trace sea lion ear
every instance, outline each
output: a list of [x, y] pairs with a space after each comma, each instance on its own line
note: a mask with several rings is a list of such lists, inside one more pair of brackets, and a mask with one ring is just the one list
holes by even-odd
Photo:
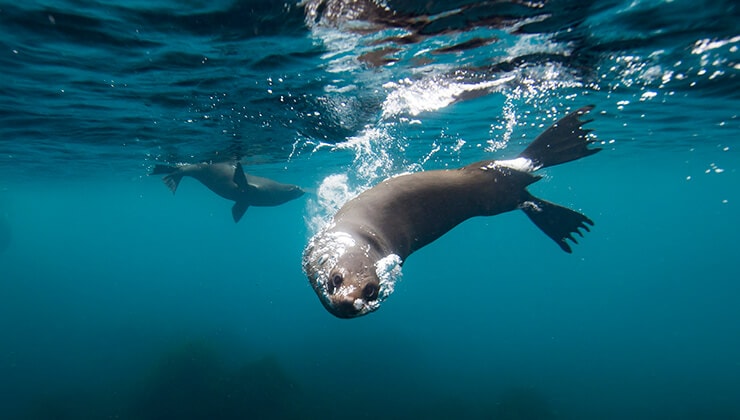
[[233, 182], [238, 186], [241, 191], [246, 191], [249, 186], [245, 173], [242, 166], [240, 162], [236, 162], [235, 170], [233, 178]]

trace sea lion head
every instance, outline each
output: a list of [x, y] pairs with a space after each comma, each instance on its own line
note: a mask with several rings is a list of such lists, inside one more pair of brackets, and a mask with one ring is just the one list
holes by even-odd
[[275, 201], [281, 204], [285, 202], [293, 200], [300, 197], [305, 194], [305, 191], [297, 185], [285, 184], [279, 184], [271, 194], [275, 197]]
[[393, 292], [395, 283], [400, 277], [401, 260], [396, 254], [382, 256], [376, 246], [349, 233], [327, 229], [312, 237], [304, 251], [303, 260], [303, 269], [324, 307], [331, 313], [340, 318], [352, 318], [367, 314], [378, 309], [383, 301]]

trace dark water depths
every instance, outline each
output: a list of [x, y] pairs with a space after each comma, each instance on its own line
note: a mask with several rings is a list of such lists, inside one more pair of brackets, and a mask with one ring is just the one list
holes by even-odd
[[[4, 418], [75, 419], [268, 418], [740, 419], [740, 271], [737, 264], [740, 109], [740, 12], [735, 2], [647, 1], [453, 2], [319, 2], [291, 3], [236, 1], [65, 1], [0, 2], [0, 404]], [[470, 220], [409, 258], [395, 292], [377, 313], [347, 322], [325, 312], [301, 271], [300, 258], [307, 239], [341, 202], [386, 177], [403, 172], [456, 167], [488, 157], [512, 157], [554, 120], [583, 105], [595, 104], [591, 124], [603, 153], [548, 170], [532, 193], [586, 213], [596, 225], [568, 256], [519, 213]], [[158, 177], [147, 176], [155, 163], [193, 162], [240, 157], [249, 173], [303, 186], [307, 196], [275, 208], [251, 208], [237, 225], [231, 220], [230, 204], [191, 179], [184, 179], [174, 198]]]

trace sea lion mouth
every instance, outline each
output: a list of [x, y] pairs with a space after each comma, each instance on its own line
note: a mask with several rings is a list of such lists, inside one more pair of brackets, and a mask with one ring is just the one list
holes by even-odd
[[328, 312], [337, 317], [343, 319], [350, 319], [365, 315], [377, 309], [380, 304], [372, 305], [371, 302], [367, 302], [360, 298], [354, 299], [354, 300], [345, 298], [341, 299], [333, 299], [330, 297], [327, 299], [321, 299], [321, 300]]
[[329, 312], [340, 318], [351, 318], [361, 316], [376, 310], [380, 305], [377, 291], [379, 286], [370, 279], [368, 273], [359, 273], [350, 281], [345, 283], [343, 280], [344, 276], [335, 272], [330, 277], [317, 292], [321, 301]]

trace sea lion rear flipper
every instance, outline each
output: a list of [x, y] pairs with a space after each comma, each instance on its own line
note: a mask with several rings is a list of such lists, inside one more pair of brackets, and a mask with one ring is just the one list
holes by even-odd
[[168, 174], [163, 177], [163, 181], [167, 187], [171, 190], [174, 195], [181, 179], [183, 175], [179, 172], [180, 168], [175, 166], [156, 164], [150, 174], [151, 175]]
[[174, 174], [170, 174], [163, 177], [163, 181], [167, 187], [171, 190], [174, 195], [183, 175], [180, 173], [172, 173]]
[[593, 109], [593, 105], [589, 105], [571, 113], [559, 120], [538, 136], [518, 157], [530, 159], [536, 167], [547, 167], [579, 159], [595, 153], [601, 150], [600, 148], [589, 149], [588, 145], [594, 142], [587, 136], [592, 130], [581, 127], [592, 120], [582, 121], [578, 118]]
[[249, 206], [248, 202], [242, 201], [237, 201], [239, 202], [235, 202], [234, 206], [232, 208], [232, 215], [235, 222], [236, 224], [241, 219], [247, 210]]
[[234, 176], [232, 181], [238, 186], [241, 191], [245, 191], [250, 187], [247, 180], [246, 175], [240, 162], [237, 162], [235, 168]]
[[583, 235], [579, 229], [590, 231], [589, 226], [595, 225], [588, 217], [575, 211], [529, 195], [518, 207], [548, 236], [552, 239], [560, 246], [562, 250], [568, 253], [572, 253], [571, 246], [564, 240], [569, 239], [575, 244], [577, 242], [573, 235], [575, 233], [582, 237]]

